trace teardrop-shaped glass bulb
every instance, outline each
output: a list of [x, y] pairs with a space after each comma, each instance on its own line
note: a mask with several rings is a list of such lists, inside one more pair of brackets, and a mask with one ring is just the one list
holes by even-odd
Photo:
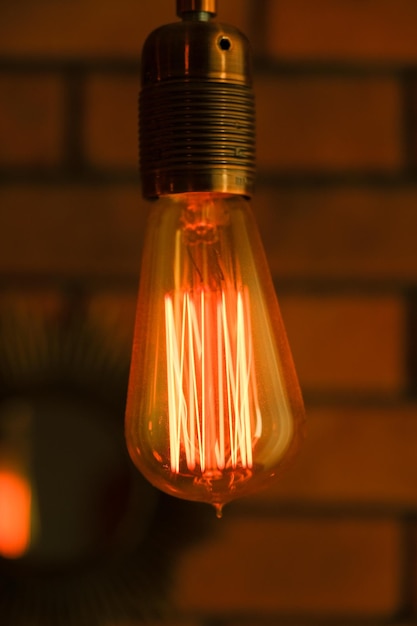
[[240, 196], [209, 193], [190, 193], [161, 198], [154, 205], [150, 215], [143, 259], [129, 387], [126, 420], [126, 435], [129, 452], [135, 464], [154, 486], [174, 496], [213, 504], [219, 516], [224, 503], [254, 490], [277, 472], [295, 450], [303, 428], [303, 404], [273, 285], [249, 202]]

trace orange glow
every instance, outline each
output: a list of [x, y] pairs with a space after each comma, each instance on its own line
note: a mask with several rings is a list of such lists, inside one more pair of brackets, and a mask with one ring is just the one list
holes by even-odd
[[[228, 295], [224, 292], [211, 293], [203, 290], [179, 293], [165, 297], [170, 448], [171, 471], [180, 473], [180, 462], [183, 456], [189, 470], [194, 470], [197, 464], [202, 472], [238, 467], [251, 468], [253, 464], [252, 447], [262, 434], [262, 419], [258, 401], [249, 322], [250, 318], [249, 296], [246, 289], [241, 292], [232, 289]], [[179, 315], [174, 315], [174, 308], [179, 308]]]
[[126, 439], [131, 457], [142, 473], [157, 487], [174, 496], [213, 504], [219, 517], [223, 505], [236, 498], [254, 491], [274, 477], [294, 454], [302, 435], [304, 416], [301, 395], [273, 285], [250, 207], [245, 199], [204, 194], [186, 194], [157, 201], [150, 217], [143, 262], [126, 416]]
[[27, 551], [30, 541], [31, 511], [31, 491], [27, 481], [22, 477], [12, 471], [0, 470], [0, 555], [6, 558], [13, 559], [21, 557]]

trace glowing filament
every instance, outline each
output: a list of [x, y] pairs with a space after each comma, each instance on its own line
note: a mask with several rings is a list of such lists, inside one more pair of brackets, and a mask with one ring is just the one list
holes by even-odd
[[226, 468], [251, 468], [253, 464], [253, 447], [262, 433], [262, 420], [257, 396], [250, 325], [249, 297], [247, 288], [237, 291], [179, 291], [165, 296], [165, 316], [170, 456], [171, 471], [180, 474], [184, 462], [188, 470], [215, 474]]

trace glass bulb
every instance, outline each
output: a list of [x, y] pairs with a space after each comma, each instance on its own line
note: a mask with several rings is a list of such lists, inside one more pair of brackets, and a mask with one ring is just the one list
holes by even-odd
[[129, 452], [136, 466], [154, 486], [177, 497], [214, 504], [219, 517], [224, 503], [252, 491], [275, 475], [295, 451], [303, 423], [303, 404], [274, 289], [255, 221], [248, 201], [241, 196], [211, 193], [188, 193], [164, 197], [156, 201], [150, 214], [143, 258], [126, 416], [126, 435]]

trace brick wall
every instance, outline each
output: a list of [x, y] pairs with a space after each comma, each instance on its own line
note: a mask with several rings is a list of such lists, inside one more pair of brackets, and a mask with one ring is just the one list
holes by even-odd
[[[281, 479], [263, 494], [227, 507], [222, 522], [209, 519], [210, 532], [179, 555], [173, 572], [171, 595], [179, 617], [174, 626], [269, 626], [279, 624], [407, 625], [417, 621], [417, 121], [417, 2], [406, 0], [219, 0], [219, 18], [240, 27], [253, 42], [258, 116], [258, 183], [254, 203], [304, 392], [309, 417], [308, 436], [299, 458]], [[137, 181], [136, 109], [140, 48], [148, 31], [173, 19], [175, 0], [62, 1], [2, 0], [0, 11], [0, 283], [2, 294], [18, 298], [43, 289], [71, 290], [75, 286], [86, 294], [97, 324], [108, 318], [125, 320], [130, 335], [146, 210]]]

